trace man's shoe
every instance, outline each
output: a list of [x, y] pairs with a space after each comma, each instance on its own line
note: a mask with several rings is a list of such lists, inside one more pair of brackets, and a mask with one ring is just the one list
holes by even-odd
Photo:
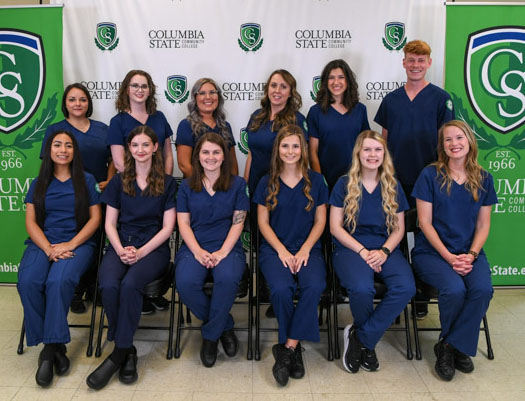
[[86, 380], [87, 385], [91, 388], [97, 390], [101, 389], [106, 386], [114, 374], [120, 369], [120, 365], [115, 364], [111, 359], [111, 355], [98, 366], [96, 370], [89, 375]]
[[471, 373], [474, 369], [474, 365], [472, 359], [467, 355], [456, 349], [455, 348], [454, 359], [454, 363], [455, 369], [456, 369], [464, 373]]
[[202, 362], [205, 367], [211, 367], [215, 364], [217, 357], [217, 352], [218, 342], [209, 340], [203, 338], [202, 344], [200, 352], [200, 357]]
[[223, 332], [220, 338], [221, 343], [225, 354], [229, 357], [233, 357], [237, 354], [238, 350], [238, 340], [236, 335], [233, 329], [231, 329]]
[[163, 311], [168, 309], [169, 305], [169, 301], [167, 300], [162, 296], [157, 296], [159, 297], [150, 298], [150, 301], [154, 308], [159, 311]]
[[151, 298], [145, 296], [143, 299], [143, 303], [141, 315], [146, 315], [153, 314], [156, 310], [151, 301]]
[[303, 363], [302, 352], [303, 350], [299, 342], [292, 355], [291, 361], [290, 372], [289, 374], [291, 378], [298, 379], [303, 378], [305, 374], [304, 361]]
[[133, 351], [127, 354], [126, 358], [120, 369], [119, 374], [119, 379], [121, 383], [127, 384], [131, 384], [135, 382], [138, 378], [137, 367], [137, 350], [133, 345]]
[[344, 330], [344, 342], [343, 365], [347, 371], [353, 373], [357, 373], [361, 364], [361, 350], [362, 346], [357, 336], [356, 327], [353, 325], [347, 325]]
[[360, 366], [365, 370], [370, 372], [374, 371], [378, 371], [380, 368], [380, 366], [374, 349], [371, 350], [365, 347], [361, 347], [361, 364]]
[[56, 374], [59, 376], [65, 375], [68, 371], [70, 367], [70, 362], [66, 354], [67, 350], [65, 344], [58, 344], [55, 351], [54, 356], [54, 365]]
[[450, 381], [454, 377], [455, 371], [455, 350], [453, 346], [449, 344], [447, 344], [441, 339], [434, 347], [434, 351], [437, 358], [435, 366], [436, 373], [445, 381]]
[[76, 292], [71, 302], [70, 308], [71, 312], [77, 314], [81, 314], [86, 312], [86, 307], [82, 298], [82, 294]]
[[38, 369], [35, 376], [36, 382], [39, 386], [43, 387], [47, 387], [52, 383], [53, 379], [53, 360], [39, 358], [38, 363]]
[[291, 362], [294, 354], [294, 350], [285, 347], [284, 344], [275, 344], [272, 348], [272, 352], [275, 359], [275, 363], [272, 368], [272, 372], [275, 379], [281, 386], [285, 386], [287, 384], [290, 374]]

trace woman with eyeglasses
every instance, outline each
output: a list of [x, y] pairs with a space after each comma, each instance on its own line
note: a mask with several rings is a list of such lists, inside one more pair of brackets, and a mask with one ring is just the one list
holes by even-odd
[[238, 175], [238, 165], [235, 150], [235, 142], [230, 124], [225, 119], [225, 113], [223, 108], [224, 100], [220, 88], [214, 80], [210, 78], [200, 78], [194, 85], [191, 91], [191, 95], [192, 99], [188, 105], [189, 115], [179, 123], [176, 136], [177, 162], [179, 168], [185, 177], [191, 176], [192, 172], [192, 154], [196, 143], [200, 137], [206, 133], [211, 132], [218, 134], [226, 141], [229, 150], [230, 166], [232, 175]]

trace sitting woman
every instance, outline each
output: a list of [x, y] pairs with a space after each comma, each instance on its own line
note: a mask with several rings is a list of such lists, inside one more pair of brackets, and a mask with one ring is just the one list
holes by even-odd
[[65, 344], [71, 340], [67, 319], [67, 314], [76, 286], [85, 270], [90, 266], [95, 250], [95, 241], [92, 237], [100, 223], [101, 215], [95, 179], [90, 173], [84, 173], [77, 141], [74, 136], [68, 132], [60, 130], [49, 135], [42, 154], [43, 158], [38, 177], [32, 182], [26, 197], [26, 228], [30, 238], [26, 242], [27, 247], [20, 262], [17, 285], [24, 311], [24, 321], [28, 347], [44, 342], [44, 347], [39, 356], [36, 377], [37, 384], [44, 387], [50, 385], [53, 379], [53, 367], [58, 375], [64, 375], [69, 369], [70, 363], [67, 357]]
[[[410, 266], [400, 251], [398, 246], [404, 235], [404, 211], [408, 209], [408, 204], [401, 186], [394, 176], [393, 164], [385, 142], [381, 135], [373, 131], [364, 131], [358, 136], [353, 150], [352, 163], [348, 175], [339, 178], [331, 194], [330, 228], [335, 244], [333, 263], [335, 271], [342, 285], [347, 291], [354, 323], [345, 327], [344, 334], [344, 350], [343, 363], [346, 370], [352, 373], [357, 373], [360, 367], [368, 371], [380, 370], [375, 350], [375, 346], [388, 328], [405, 307], [415, 293], [414, 279]], [[375, 294], [374, 282], [377, 278], [387, 286], [387, 291], [380, 304], [374, 309], [373, 299]]]
[[[258, 223], [263, 239], [260, 249], [260, 268], [270, 288], [271, 299], [279, 327], [279, 343], [274, 345], [272, 349], [275, 361], [272, 371], [277, 382], [281, 385], [286, 385], [290, 376], [296, 379], [302, 378], [305, 373], [301, 352], [300, 340], [319, 342], [320, 338], [317, 313], [317, 308], [323, 291], [326, 285], [326, 269], [319, 239], [324, 230], [326, 222], [326, 203], [328, 203], [328, 189], [322, 175], [308, 169], [308, 153], [306, 139], [301, 129], [295, 125], [288, 125], [280, 129], [274, 143], [270, 169], [270, 173], [260, 180], [253, 200], [258, 204]], [[298, 287], [298, 304], [294, 308], [294, 298]]]
[[[176, 286], [182, 301], [203, 322], [201, 330], [202, 342], [200, 357], [204, 366], [211, 367], [216, 363], [218, 342], [220, 338], [225, 354], [231, 358], [237, 354], [238, 342], [234, 332], [234, 321], [230, 313], [246, 264], [240, 238], [249, 204], [249, 200], [246, 191], [246, 183], [241, 177], [231, 175], [229, 153], [226, 143], [221, 136], [211, 132], [203, 135], [196, 143], [192, 158], [192, 176], [182, 181], [177, 198], [177, 213], [179, 230], [184, 242], [176, 257]], [[208, 275], [212, 275], [214, 284], [211, 299], [203, 291], [203, 285]]]
[[112, 353], [87, 379], [88, 386], [94, 389], [101, 389], [107, 384], [115, 372], [119, 371], [119, 381], [129, 385], [138, 379], [136, 367], [137, 359], [136, 349], [133, 345], [133, 338], [140, 320], [143, 296], [142, 291], [147, 284], [163, 275], [168, 265], [170, 257], [168, 240], [173, 231], [176, 217], [175, 204], [176, 182], [174, 178], [164, 173], [163, 160], [157, 137], [149, 126], [138, 126], [132, 130], [127, 139], [124, 161], [124, 171], [112, 178], [102, 197], [102, 201], [107, 205], [105, 226], [106, 234], [111, 245], [104, 257], [100, 268], [99, 279], [103, 305], [108, 318], [108, 340], [116, 342]]
[[478, 152], [477, 143], [471, 128], [462, 121], [452, 120], [441, 127], [438, 134], [438, 161], [423, 170], [417, 180], [412, 195], [416, 199], [417, 211], [421, 232], [416, 235], [414, 248], [412, 252], [414, 271], [423, 281], [437, 288], [441, 327], [440, 339], [434, 348], [437, 359], [434, 369], [442, 379], [448, 381], [453, 378], [456, 369], [467, 374], [475, 369], [471, 359], [476, 353], [481, 321], [487, 310], [493, 293], [489, 264], [482, 248], [489, 234], [491, 209], [498, 201], [494, 188], [493, 177], [477, 163]]

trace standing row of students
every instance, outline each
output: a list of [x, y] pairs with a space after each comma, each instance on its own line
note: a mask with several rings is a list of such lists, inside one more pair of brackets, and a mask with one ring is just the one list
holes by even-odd
[[[319, 341], [316, 309], [325, 284], [325, 268], [318, 241], [326, 225], [327, 207], [330, 203], [330, 227], [335, 240], [334, 267], [349, 296], [354, 324], [345, 329], [344, 367], [350, 371], [380, 369], [374, 349], [381, 336], [415, 292], [412, 273], [397, 247], [404, 233], [403, 212], [409, 207], [403, 191], [403, 164], [414, 143], [433, 141], [439, 125], [453, 115], [448, 98], [423, 79], [431, 62], [429, 46], [417, 40], [405, 46], [406, 86], [386, 97], [377, 116], [384, 127], [383, 137], [367, 129], [366, 108], [358, 102], [356, 81], [346, 62], [337, 59], [324, 67], [318, 101], [307, 117], [311, 127], [309, 139], [294, 78], [286, 70], [277, 70], [270, 75], [260, 109], [251, 116], [247, 129], [250, 150], [245, 171], [263, 239], [260, 251], [261, 269], [268, 283], [279, 327], [279, 343], [272, 349], [276, 362], [272, 370], [279, 384], [304, 375], [300, 341]], [[111, 120], [108, 137], [115, 168], [120, 172], [108, 183], [97, 177], [107, 209], [105, 228], [111, 245], [100, 268], [100, 286], [109, 321], [108, 339], [115, 341], [115, 350], [87, 379], [89, 387], [104, 388], [116, 371], [123, 383], [135, 382], [137, 357], [132, 339], [140, 318], [143, 286], [161, 275], [170, 260], [166, 242], [175, 225], [175, 183], [170, 174], [173, 168], [169, 124], [155, 105], [152, 78], [142, 71], [130, 71], [123, 81], [117, 107], [120, 113]], [[179, 227], [184, 243], [176, 258], [177, 287], [184, 303], [203, 321], [201, 359], [205, 366], [214, 366], [220, 341], [226, 354], [233, 357], [239, 348], [230, 311], [245, 264], [239, 239], [249, 203], [244, 180], [236, 175], [235, 143], [222, 109], [220, 89], [212, 80], [202, 79], [193, 87], [189, 118], [180, 123], [177, 135], [178, 164], [188, 177], [180, 187], [176, 206]], [[436, 347], [436, 372], [449, 381], [456, 370], [472, 371], [470, 356], [475, 354], [479, 324], [491, 298], [490, 273], [482, 248], [488, 234], [490, 207], [496, 200], [490, 176], [477, 164], [476, 143], [470, 129], [460, 122], [445, 124], [434, 142], [438, 148], [438, 164], [429, 168], [427, 184], [414, 184], [423, 233], [417, 237], [414, 262], [426, 281], [438, 288], [443, 332]], [[24, 308], [29, 345], [46, 344], [40, 356], [36, 380], [42, 387], [52, 382], [54, 364], [57, 374], [64, 374], [69, 366], [64, 344], [69, 341], [66, 314], [76, 284], [91, 257], [92, 249], [79, 260], [80, 243], [88, 243], [100, 219], [94, 179], [88, 174], [79, 177], [77, 172], [81, 157], [75, 137], [83, 137], [95, 124], [88, 119], [89, 94], [78, 87], [65, 92], [66, 111], [79, 119], [66, 118], [71, 127], [47, 134], [41, 171], [28, 193], [27, 227], [31, 238], [20, 268], [19, 288]], [[373, 280], [376, 275], [386, 283], [389, 292], [379, 307], [373, 308]], [[52, 265], [77, 264], [75, 276], [53, 283]], [[404, 141], [405, 150], [397, 147], [400, 169], [390, 157], [384, 138], [389, 142]], [[202, 293], [202, 283], [211, 271], [215, 284], [211, 300]], [[51, 303], [53, 287], [63, 285], [68, 288], [59, 296], [62, 313]], [[409, 111], [389, 107], [392, 98], [405, 95]], [[41, 260], [37, 271], [26, 261], [32, 250]], [[60, 230], [63, 236], [53, 237], [55, 228], [75, 223], [76, 230]], [[61, 206], [54, 203], [66, 193], [73, 202]], [[308, 165], [327, 176], [331, 195], [320, 174], [308, 169]], [[442, 276], [443, 262], [454, 278]], [[424, 156], [411, 169], [424, 169]], [[86, 188], [91, 195], [86, 221]], [[299, 302], [295, 308], [292, 297], [299, 288]], [[69, 184], [53, 195], [54, 185]], [[453, 205], [459, 212], [441, 213]], [[435, 213], [452, 218], [433, 219]], [[454, 213], [464, 217], [459, 226]], [[26, 272], [38, 271], [38, 278]], [[394, 165], [400, 182], [394, 178]], [[424, 124], [418, 121], [428, 114]], [[58, 317], [60, 325], [51, 324]]]

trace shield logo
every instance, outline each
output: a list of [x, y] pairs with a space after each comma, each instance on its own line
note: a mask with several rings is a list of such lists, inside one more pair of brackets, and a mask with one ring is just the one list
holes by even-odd
[[312, 89], [310, 92], [311, 97], [313, 101], [316, 101], [318, 92], [319, 92], [320, 87], [321, 83], [321, 76], [314, 76], [312, 80]]
[[246, 155], [248, 154], [249, 150], [248, 143], [248, 139], [247, 128], [245, 127], [246, 128], [241, 128], [240, 133], [240, 141], [238, 141], [238, 147], [241, 152]]
[[243, 50], [248, 51], [255, 51], [259, 49], [262, 45], [263, 40], [261, 34], [261, 28], [260, 24], [254, 23], [245, 23], [240, 26], [240, 38], [238, 41], [239, 45]]
[[172, 103], [182, 103], [188, 98], [189, 94], [187, 87], [187, 77], [180, 75], [171, 75], [173, 76], [168, 76], [166, 85], [167, 89], [165, 93], [166, 98]]
[[525, 123], [525, 27], [499, 26], [471, 33], [468, 38], [465, 56], [465, 85], [467, 94], [472, 107], [480, 119], [486, 124], [495, 130], [503, 134], [513, 130]]
[[102, 22], [97, 24], [95, 41], [98, 47], [102, 50], [113, 50], [117, 46], [118, 42], [117, 33], [117, 29], [116, 24], [109, 22]]
[[7, 134], [17, 129], [29, 120], [37, 109], [43, 94], [45, 82], [45, 60], [42, 40], [40, 36], [27, 31], [12, 29], [0, 29], [0, 132]]
[[400, 50], [406, 43], [407, 39], [405, 35], [405, 24], [401, 22], [390, 22], [385, 24], [384, 33], [383, 43], [385, 47], [389, 50]]

